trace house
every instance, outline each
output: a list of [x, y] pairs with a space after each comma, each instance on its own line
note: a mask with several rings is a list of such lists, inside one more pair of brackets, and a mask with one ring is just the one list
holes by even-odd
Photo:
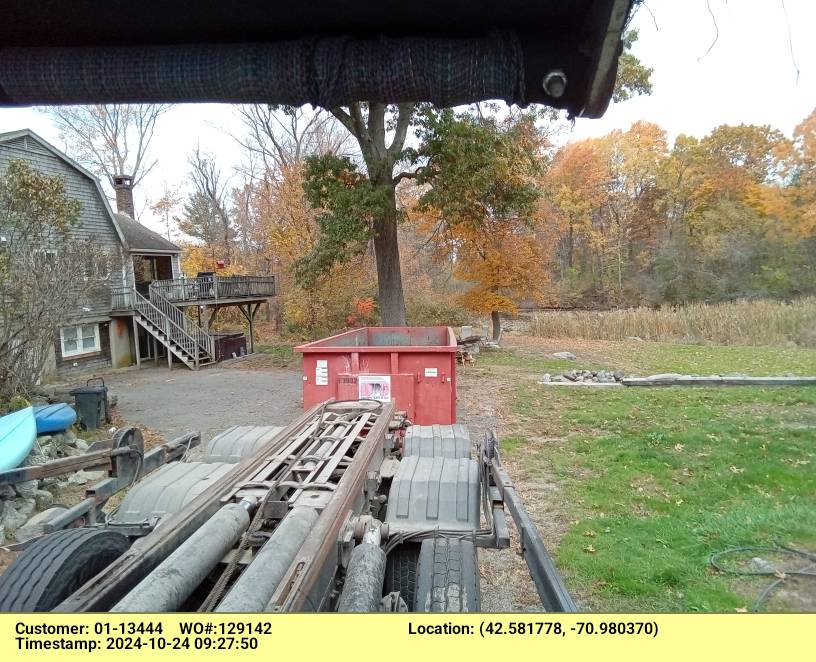
[[[66, 195], [79, 200], [82, 206], [79, 223], [69, 231], [76, 238], [91, 239], [118, 257], [122, 268], [109, 276], [109, 291], [86, 302], [76, 311], [71, 325], [54, 330], [54, 353], [44, 369], [43, 380], [63, 379], [73, 375], [141, 364], [145, 359], [166, 360], [168, 364], [181, 363], [193, 369], [216, 361], [218, 338], [200, 323], [202, 311], [207, 311], [210, 325], [222, 306], [237, 306], [249, 322], [251, 350], [255, 314], [260, 306], [275, 294], [275, 276], [242, 276], [224, 277], [205, 273], [189, 279], [181, 272], [180, 247], [133, 220], [132, 179], [119, 176], [114, 183], [118, 212], [114, 213], [98, 180], [93, 174], [29, 129], [0, 134], [0, 172], [10, 161], [20, 159], [47, 175], [58, 175], [64, 180]], [[198, 310], [198, 323], [186, 310]]]

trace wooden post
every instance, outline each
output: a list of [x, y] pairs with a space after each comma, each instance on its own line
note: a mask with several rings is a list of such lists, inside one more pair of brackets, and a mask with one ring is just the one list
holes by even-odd
[[132, 323], [134, 335], [134, 341], [136, 358], [136, 362], [137, 368], [140, 368], [141, 363], [140, 356], [140, 348], [139, 341], [138, 326], [135, 315], [132, 318]]
[[251, 303], [246, 306], [247, 310], [245, 312], [242, 304], [238, 304], [239, 310], [248, 322], [249, 324], [249, 349], [250, 353], [254, 353], [254, 316], [260, 304], [257, 304], [254, 309]]
[[212, 307], [212, 312], [208, 319], [207, 325], [207, 329], [208, 333], [209, 333], [220, 309], [218, 305]]
[[248, 309], [251, 310], [249, 322], [250, 340], [250, 353], [254, 353], [254, 318], [257, 312], [261, 305], [261, 303], [257, 303], [253, 308], [251, 304], [248, 304]]

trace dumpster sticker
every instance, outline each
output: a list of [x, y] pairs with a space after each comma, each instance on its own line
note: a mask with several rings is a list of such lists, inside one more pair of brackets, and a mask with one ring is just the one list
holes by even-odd
[[328, 385], [328, 360], [316, 360], [315, 381], [316, 385]]
[[359, 375], [359, 398], [375, 400], [382, 402], [388, 402], [391, 398], [391, 380], [390, 376], [365, 375]]
[[430, 368], [426, 367], [424, 370], [424, 376], [427, 377], [437, 377], [438, 375], [437, 368]]

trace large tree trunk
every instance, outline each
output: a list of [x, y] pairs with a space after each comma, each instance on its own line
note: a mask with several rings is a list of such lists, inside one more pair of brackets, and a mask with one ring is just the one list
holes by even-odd
[[378, 221], [375, 227], [374, 245], [378, 279], [378, 293], [381, 322], [383, 326], [406, 326], [405, 306], [401, 275], [399, 249], [397, 237], [397, 217], [395, 185], [390, 182], [383, 185], [388, 187], [388, 208], [384, 210], [382, 218]]
[[374, 223], [374, 247], [377, 266], [379, 306], [382, 324], [386, 326], [405, 326], [406, 317], [401, 275], [397, 231], [396, 187], [399, 179], [394, 177], [394, 166], [400, 160], [404, 147], [414, 108], [413, 104], [407, 103], [399, 104], [394, 119], [392, 143], [386, 146], [386, 135], [391, 129], [388, 119], [389, 107], [382, 103], [367, 103], [368, 116], [366, 121], [364, 109], [366, 105], [359, 102], [350, 105], [348, 111], [340, 108], [330, 110], [334, 115], [358, 141], [368, 172], [369, 180], [386, 189], [387, 203], [381, 218]]
[[502, 332], [500, 312], [495, 310], [491, 312], [492, 334], [492, 338], [494, 342], [499, 343], [501, 339]]

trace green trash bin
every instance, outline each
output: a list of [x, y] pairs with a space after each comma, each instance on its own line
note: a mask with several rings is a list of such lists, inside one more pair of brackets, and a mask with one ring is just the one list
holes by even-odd
[[[98, 429], [103, 422], [110, 422], [110, 416], [108, 406], [107, 388], [102, 378], [94, 378], [87, 381], [86, 386], [77, 388], [70, 391], [70, 395], [74, 396], [76, 408], [80, 425], [86, 429]], [[101, 385], [92, 385], [91, 382], [101, 382]]]

